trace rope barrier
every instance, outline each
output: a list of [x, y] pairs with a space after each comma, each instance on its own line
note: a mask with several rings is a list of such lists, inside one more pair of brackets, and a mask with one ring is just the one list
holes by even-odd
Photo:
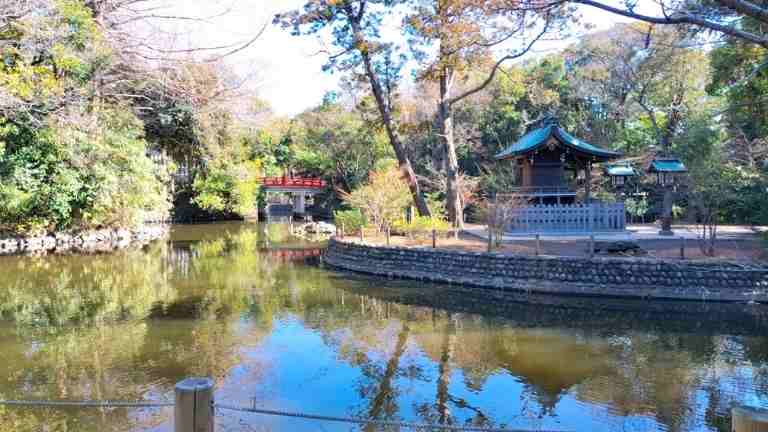
[[[388, 427], [394, 427], [419, 430], [432, 430], [466, 432], [529, 432], [522, 429], [513, 429], [467, 426], [440, 425], [380, 420], [370, 420], [355, 418], [302, 413], [265, 409], [254, 407], [215, 403], [213, 407], [219, 409], [268, 415], [326, 421]], [[150, 408], [175, 406], [175, 402], [114, 401], [107, 400], [103, 401], [89, 400], [76, 401], [22, 400], [0, 400], [0, 406], [52, 407], [57, 408], [69, 407], [90, 408]], [[535, 429], [539, 432], [563, 432], [552, 430]]]
[[157, 407], [168, 407], [176, 405], [172, 402], [154, 402], [132, 401], [111, 401], [107, 400], [103, 401], [88, 400], [78, 401], [57, 401], [35, 400], [0, 400], [0, 405], [11, 406], [51, 407], [93, 407], [108, 408], [119, 407], [134, 408]]
[[[289, 417], [336, 422], [351, 423], [361, 425], [367, 425], [413, 429], [439, 430], [446, 431], [491, 432], [530, 432], [522, 429], [488, 428], [484, 427], [441, 425], [379, 420], [372, 420], [301, 413], [274, 410], [243, 406], [215, 403], [214, 407], [220, 409], [276, 416]], [[560, 431], [536, 429], [537, 432], [563, 432]]]

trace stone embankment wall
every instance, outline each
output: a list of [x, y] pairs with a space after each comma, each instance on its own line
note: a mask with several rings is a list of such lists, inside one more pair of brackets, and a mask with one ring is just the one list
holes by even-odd
[[72, 233], [54, 233], [42, 236], [28, 237], [18, 237], [0, 238], [0, 255], [55, 253], [60, 253], [69, 251], [82, 252], [108, 251], [123, 248], [138, 243], [144, 243], [167, 236], [169, 229], [167, 225], [146, 225], [133, 230], [123, 229], [107, 229], [95, 230]]
[[346, 270], [390, 277], [398, 277], [444, 283], [476, 286], [501, 291], [520, 291], [575, 295], [718, 301], [753, 301], [768, 304], [768, 267], [748, 268], [732, 263], [705, 263], [670, 261], [642, 258], [624, 258], [606, 257], [592, 258], [541, 256], [521, 256], [492, 253], [479, 253], [420, 248], [406, 248], [373, 246], [331, 239], [323, 260], [331, 266]]

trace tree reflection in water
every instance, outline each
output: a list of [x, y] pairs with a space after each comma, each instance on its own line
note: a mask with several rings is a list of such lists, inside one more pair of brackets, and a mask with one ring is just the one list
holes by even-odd
[[[157, 400], [172, 397], [173, 383], [186, 376], [201, 375], [215, 376], [219, 400], [255, 401], [262, 406], [339, 415], [460, 425], [559, 428], [569, 430], [728, 430], [727, 412], [733, 402], [768, 406], [768, 344], [764, 306], [752, 306], [741, 312], [734, 308], [698, 310], [682, 319], [662, 315], [660, 304], [527, 297], [519, 303], [489, 302], [454, 288], [352, 277], [280, 258], [266, 250], [307, 247], [278, 226], [260, 227], [244, 223], [177, 227], [170, 242], [109, 255], [30, 258], [0, 258], [0, 378], [0, 398]], [[169, 410], [41, 410], [0, 408], [0, 430], [59, 430], [66, 431], [169, 430]], [[220, 430], [242, 430], [242, 422], [277, 430], [318, 429], [319, 424], [229, 413], [219, 417]], [[349, 430], [348, 426], [322, 424], [323, 430]]]

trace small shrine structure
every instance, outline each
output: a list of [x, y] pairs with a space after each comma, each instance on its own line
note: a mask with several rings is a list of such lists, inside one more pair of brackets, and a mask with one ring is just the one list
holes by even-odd
[[[592, 198], [591, 190], [593, 165], [618, 159], [621, 153], [605, 149], [577, 138], [563, 129], [555, 119], [546, 118], [537, 129], [530, 131], [517, 141], [500, 152], [495, 156], [497, 160], [510, 161], [516, 166], [516, 186], [507, 193], [498, 195], [502, 200], [515, 201], [504, 230], [510, 232], [544, 233], [575, 232], [623, 231], [626, 226], [626, 217], [623, 203], [603, 203]], [[577, 201], [577, 188], [580, 184], [583, 188], [581, 199]]]

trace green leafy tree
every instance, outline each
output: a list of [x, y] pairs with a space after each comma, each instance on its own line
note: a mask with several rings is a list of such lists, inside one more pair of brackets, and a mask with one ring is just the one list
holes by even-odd
[[331, 35], [334, 52], [328, 54], [328, 61], [323, 69], [330, 70], [352, 72], [363, 78], [370, 87], [381, 122], [396, 156], [403, 177], [406, 181], [416, 206], [420, 214], [429, 216], [429, 210], [424, 198], [407, 150], [401, 139], [396, 122], [395, 111], [395, 94], [399, 80], [403, 61], [396, 53], [392, 45], [381, 40], [381, 24], [386, 14], [403, 1], [399, 0], [342, 0], [338, 1], [308, 0], [301, 10], [277, 15], [274, 22], [292, 30], [292, 34], [297, 35], [319, 34], [325, 31]]
[[325, 103], [319, 107], [303, 113], [295, 119], [292, 130], [293, 141], [296, 149], [295, 165], [299, 170], [328, 178], [335, 188], [351, 191], [366, 180], [370, 171], [374, 168], [377, 161], [394, 155], [384, 133], [377, 130], [372, 131], [368, 124], [354, 111], [346, 108], [338, 103]]
[[82, 227], [131, 227], [150, 219], [165, 220], [169, 205], [165, 177], [146, 155], [146, 144], [142, 137], [141, 123], [128, 110], [117, 108], [89, 113], [69, 113], [68, 119], [78, 118], [77, 122], [62, 124], [55, 121], [33, 132], [23, 128], [8, 128], [4, 136], [7, 141], [18, 144], [8, 148], [0, 157], [0, 225], [7, 230], [18, 232], [33, 232]]
[[89, 7], [80, 0], [40, 1], [34, 14], [19, 3], [16, 13], [4, 15], [0, 51], [5, 60], [0, 66], [0, 210], [0, 230], [25, 233], [37, 233], [57, 229], [134, 226], [148, 219], [165, 219], [168, 210], [167, 177], [147, 156], [147, 148], [142, 125], [127, 106], [111, 98], [102, 97], [102, 78], [113, 65], [113, 50]]
[[[554, 9], [543, 15], [543, 29], [526, 41], [524, 49], [504, 55], [494, 62], [491, 56], [491, 48], [507, 42], [515, 36], [523, 39], [528, 28], [527, 21], [537, 21], [532, 19], [533, 11], [525, 8], [510, 10], [503, 8], [503, 2], [463, 0], [425, 0], [414, 2], [414, 12], [406, 20], [413, 38], [413, 45], [422, 48], [437, 45], [437, 55], [433, 58], [420, 51], [417, 56], [424, 64], [423, 78], [438, 83], [437, 133], [445, 145], [447, 207], [449, 219], [458, 227], [463, 227], [463, 214], [465, 203], [461, 202], [462, 194], [459, 179], [459, 168], [454, 131], [454, 105], [480, 91], [492, 82], [502, 63], [522, 56], [547, 32], [554, 17], [562, 14]], [[456, 90], [457, 82], [467, 73], [467, 69], [492, 62], [490, 70], [482, 81], [465, 89]]]
[[[710, 94], [723, 95], [727, 101], [727, 108], [724, 113], [731, 138], [728, 144], [731, 159], [750, 170], [760, 170], [768, 176], [768, 60], [768, 47], [759, 46], [734, 37], [727, 39], [725, 44], [714, 49], [709, 54], [712, 66], [712, 80], [708, 88]], [[753, 30], [759, 30], [760, 26], [755, 20], [748, 20], [742, 25]]]
[[196, 194], [192, 201], [206, 211], [233, 213], [245, 217], [253, 216], [257, 210], [257, 197], [260, 187], [260, 179], [262, 175], [261, 163], [257, 160], [253, 161], [245, 160], [232, 163], [227, 161], [218, 161], [195, 179], [192, 187]]
[[4, 61], [0, 64], [0, 117], [5, 123], [41, 125], [48, 116], [63, 114], [62, 106], [87, 103], [89, 91], [94, 91], [93, 78], [106, 70], [113, 53], [89, 8], [81, 0], [36, 1], [34, 11], [27, 5], [12, 1], [3, 3], [0, 7], [0, 53]]

